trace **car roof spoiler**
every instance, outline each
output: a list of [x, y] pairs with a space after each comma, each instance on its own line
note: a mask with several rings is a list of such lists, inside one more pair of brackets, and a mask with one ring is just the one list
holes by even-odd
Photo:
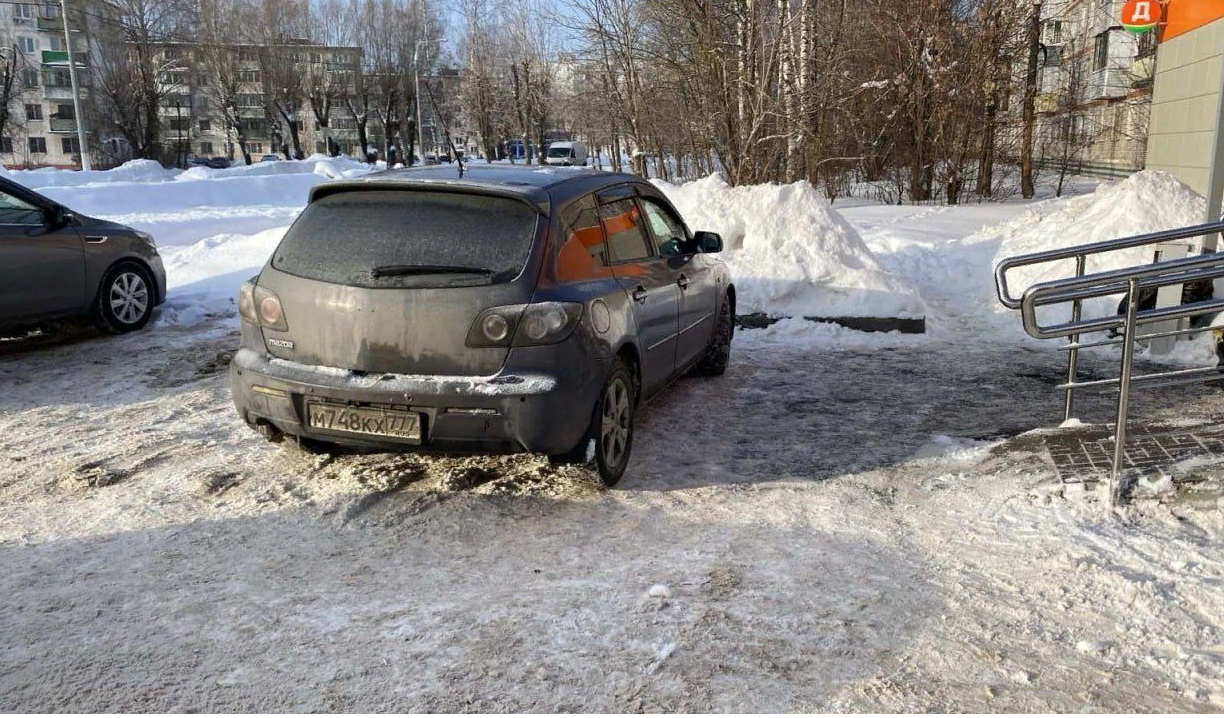
[[529, 185], [496, 184], [460, 180], [409, 179], [400, 177], [370, 177], [357, 179], [330, 181], [313, 187], [309, 194], [308, 202], [312, 203], [327, 196], [354, 191], [399, 190], [435, 191], [496, 196], [519, 200], [527, 204], [539, 213], [548, 216], [551, 205], [548, 193], [540, 187]]

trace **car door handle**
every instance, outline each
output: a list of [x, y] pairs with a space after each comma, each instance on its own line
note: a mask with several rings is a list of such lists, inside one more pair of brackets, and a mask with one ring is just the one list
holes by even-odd
[[632, 292], [631, 296], [634, 301], [641, 304], [645, 303], [647, 296], [647, 292], [645, 288], [641, 286], [637, 286]]
[[689, 285], [689, 280], [686, 275], [682, 274], [678, 277], [677, 283], [682, 290], [686, 290]]
[[100, 244], [106, 242], [108, 238], [107, 236], [86, 236], [84, 239], [86, 243], [96, 244]]

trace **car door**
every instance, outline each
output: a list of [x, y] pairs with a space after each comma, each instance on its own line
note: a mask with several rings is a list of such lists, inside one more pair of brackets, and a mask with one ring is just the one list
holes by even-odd
[[697, 360], [707, 349], [713, 335], [718, 299], [717, 277], [704, 256], [697, 254], [695, 244], [677, 213], [658, 198], [643, 195], [640, 199], [646, 220], [659, 254], [673, 271], [680, 296], [676, 367], [683, 368]]
[[614, 276], [631, 301], [636, 322], [642, 360], [642, 374], [645, 393], [651, 393], [667, 382], [675, 372], [679, 315], [680, 291], [667, 260], [657, 255], [644, 224], [641, 211], [629, 185], [601, 193], [599, 213], [606, 237], [609, 256]]
[[0, 186], [0, 321], [16, 321], [81, 311], [85, 305], [85, 255], [80, 237], [72, 226], [52, 227], [45, 209], [19, 191]]

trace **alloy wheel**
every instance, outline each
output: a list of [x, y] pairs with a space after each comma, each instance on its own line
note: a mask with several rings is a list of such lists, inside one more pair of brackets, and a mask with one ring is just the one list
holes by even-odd
[[616, 377], [609, 384], [605, 392], [602, 416], [600, 438], [605, 462], [609, 466], [618, 467], [623, 460], [629, 444], [631, 414], [630, 409], [630, 396], [628, 388], [621, 377]]
[[150, 299], [148, 287], [144, 279], [137, 272], [125, 271], [117, 276], [111, 285], [108, 298], [110, 309], [117, 320], [124, 324], [133, 324], [140, 320], [148, 308]]

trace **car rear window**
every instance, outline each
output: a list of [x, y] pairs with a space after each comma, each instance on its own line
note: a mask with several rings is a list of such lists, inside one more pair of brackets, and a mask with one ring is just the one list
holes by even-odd
[[[332, 194], [310, 204], [286, 234], [273, 257], [272, 266], [278, 270], [310, 279], [361, 287], [444, 286], [502, 283], [516, 278], [526, 263], [536, 231], [537, 213], [522, 201], [488, 195], [412, 190], [362, 190]], [[460, 272], [373, 276], [371, 269], [392, 266], [467, 267], [484, 270], [481, 274]]]

